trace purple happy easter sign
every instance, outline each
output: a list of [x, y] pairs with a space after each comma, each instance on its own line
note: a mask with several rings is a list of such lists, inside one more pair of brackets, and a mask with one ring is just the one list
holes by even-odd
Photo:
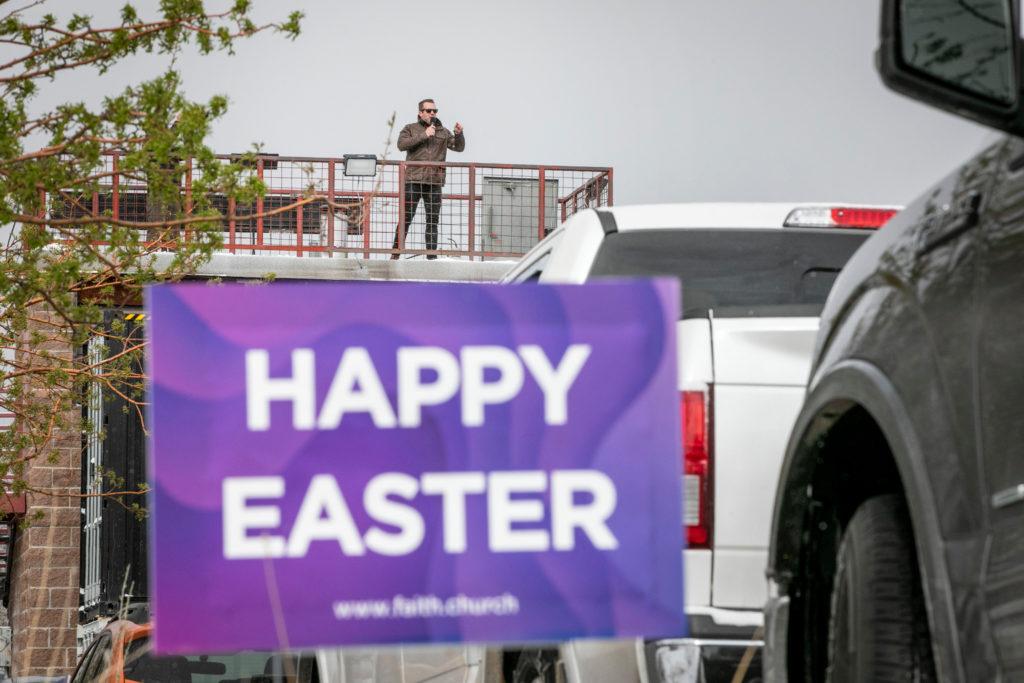
[[358, 283], [156, 286], [148, 290], [150, 369], [151, 572], [156, 648], [165, 653], [337, 645], [474, 641], [557, 641], [578, 637], [671, 636], [684, 633], [681, 546], [681, 469], [675, 333], [679, 295], [676, 280], [639, 280], [568, 286]]

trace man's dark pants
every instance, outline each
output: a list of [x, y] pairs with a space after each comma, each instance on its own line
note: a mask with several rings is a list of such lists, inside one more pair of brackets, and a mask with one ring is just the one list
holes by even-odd
[[[427, 250], [436, 250], [438, 241], [438, 222], [441, 205], [442, 185], [413, 182], [406, 182], [405, 187], [404, 216], [404, 230], [402, 234], [404, 238], [414, 217], [420, 201], [422, 198], [426, 213], [425, 245]], [[398, 249], [401, 225], [396, 227], [393, 249]], [[436, 255], [428, 255], [427, 259], [435, 259]], [[398, 258], [398, 254], [393, 254], [392, 259]]]

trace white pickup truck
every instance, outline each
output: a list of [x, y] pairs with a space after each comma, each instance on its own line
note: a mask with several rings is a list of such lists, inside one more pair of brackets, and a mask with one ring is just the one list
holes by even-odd
[[678, 382], [683, 425], [684, 506], [679, 546], [683, 556], [688, 637], [644, 643], [629, 641], [573, 641], [555, 649], [506, 650], [504, 668], [508, 683], [565, 680], [575, 683], [732, 680], [738, 667], [748, 672], [736, 680], [760, 680], [760, 630], [766, 597], [765, 570], [774, 491], [787, 438], [803, 399], [820, 312], [837, 273], [865, 239], [897, 210], [893, 207], [729, 203], [637, 206], [585, 211], [568, 220], [521, 259], [505, 277], [503, 282], [578, 283], [601, 277], [676, 276], [682, 283], [682, 307], [678, 324], [679, 353]]

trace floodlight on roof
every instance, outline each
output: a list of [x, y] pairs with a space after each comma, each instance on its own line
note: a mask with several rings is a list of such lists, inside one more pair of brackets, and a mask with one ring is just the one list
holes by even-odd
[[377, 172], [377, 159], [376, 155], [368, 154], [347, 154], [343, 156], [345, 176], [370, 177], [375, 176]]

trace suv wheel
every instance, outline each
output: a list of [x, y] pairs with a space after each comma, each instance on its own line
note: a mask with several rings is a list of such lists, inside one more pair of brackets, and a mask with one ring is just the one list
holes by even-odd
[[898, 495], [885, 495], [869, 499], [856, 510], [843, 536], [838, 553], [830, 617], [827, 680], [833, 683], [853, 683], [883, 681], [934, 682], [935, 676], [927, 620], [917, 567], [914, 541], [905, 504]]

